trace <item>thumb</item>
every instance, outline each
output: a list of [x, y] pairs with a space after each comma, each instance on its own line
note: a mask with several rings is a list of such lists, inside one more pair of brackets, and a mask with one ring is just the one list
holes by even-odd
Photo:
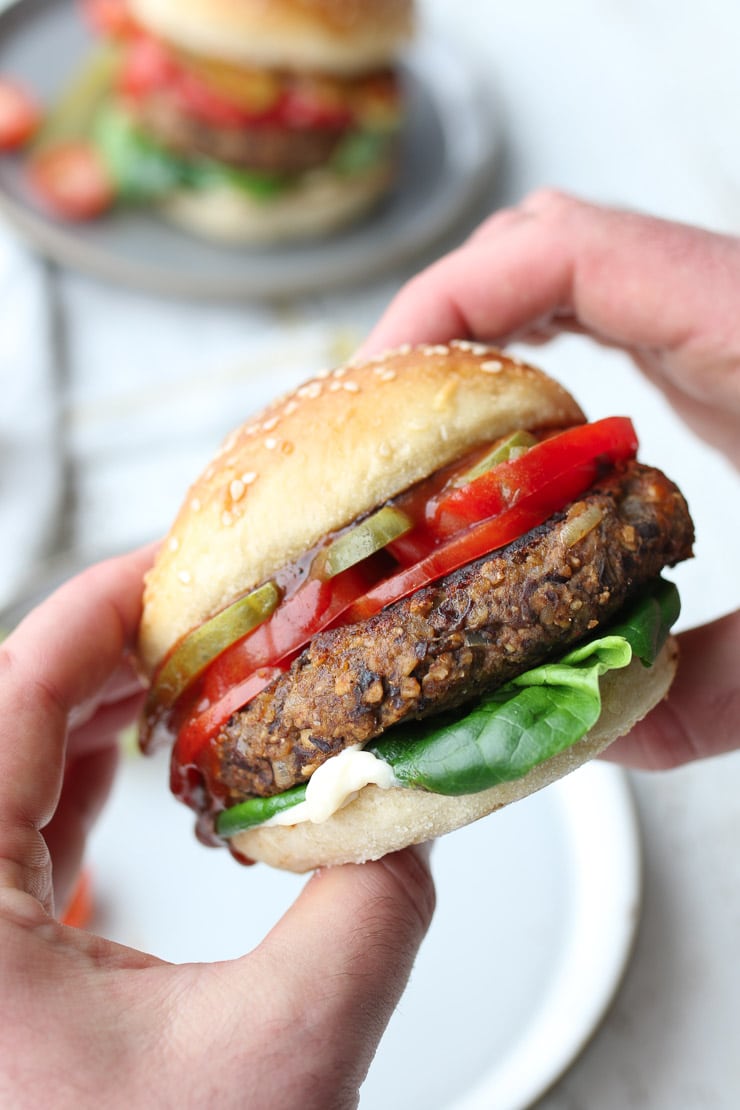
[[[314, 874], [293, 906], [255, 951], [232, 966], [232, 974], [245, 974], [251, 1033], [259, 1028], [262, 1045], [258, 1058], [269, 1070], [270, 1107], [302, 1106], [303, 1110], [342, 1110], [357, 1105], [359, 1090], [387, 1024], [405, 988], [416, 954], [432, 920], [435, 898], [426, 850], [417, 846], [369, 863], [327, 869]], [[244, 1034], [244, 1020], [233, 1014]], [[255, 1089], [255, 1071], [251, 1071], [251, 1090]]]
[[606, 757], [640, 769], [669, 769], [695, 759], [709, 757], [738, 748], [740, 741], [737, 730], [740, 719], [740, 677], [737, 662], [740, 657], [740, 610], [711, 623], [685, 632], [678, 637], [680, 650], [678, 671], [667, 697], [625, 737], [609, 748]]

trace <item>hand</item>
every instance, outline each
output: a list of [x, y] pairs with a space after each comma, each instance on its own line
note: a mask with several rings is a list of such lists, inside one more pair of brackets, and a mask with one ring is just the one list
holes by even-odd
[[[458, 336], [504, 344], [515, 339], [541, 341], [566, 330], [583, 333], [599, 343], [625, 349], [692, 428], [740, 467], [740, 240], [636, 214], [594, 206], [557, 193], [539, 191], [518, 207], [495, 213], [464, 245], [413, 279], [395, 299], [360, 353], [366, 355], [405, 343], [440, 343]], [[613, 756], [639, 767], [666, 767], [740, 746], [740, 681], [736, 664], [740, 654], [740, 612], [681, 635], [681, 669], [667, 700], [610, 752]]]
[[151, 556], [147, 551], [99, 565], [66, 585], [25, 620], [0, 648], [0, 980], [3, 984], [3, 1020], [0, 1024], [0, 1105], [34, 1107], [41, 1097], [57, 1106], [181, 1106], [342, 1108], [356, 1105], [357, 1091], [404, 985], [433, 911], [433, 888], [423, 853], [410, 849], [374, 864], [330, 869], [311, 878], [293, 907], [252, 954], [225, 963], [177, 966], [60, 924], [54, 917], [54, 904], [64, 905], [78, 871], [87, 832], [108, 791], [114, 770], [117, 732], [135, 715], [143, 695], [126, 657], [139, 621], [142, 576]]

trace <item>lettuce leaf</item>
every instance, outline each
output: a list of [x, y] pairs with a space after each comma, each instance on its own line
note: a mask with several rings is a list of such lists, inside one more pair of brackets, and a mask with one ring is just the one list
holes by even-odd
[[119, 198], [135, 202], [160, 199], [179, 188], [201, 190], [225, 186], [242, 190], [257, 199], [270, 199], [289, 185], [289, 179], [279, 174], [238, 169], [203, 157], [190, 159], [167, 150], [138, 128], [132, 117], [124, 110], [109, 100], [97, 113], [93, 131], [94, 140], [115, 183]]
[[[446, 795], [471, 794], [523, 776], [538, 764], [567, 749], [581, 739], [598, 720], [601, 709], [599, 679], [609, 671], [628, 666], [634, 656], [648, 667], [654, 662], [680, 612], [679, 594], [673, 583], [659, 579], [605, 632], [573, 649], [556, 662], [550, 662], [527, 671], [458, 714], [396, 726], [367, 749], [391, 765], [400, 785]], [[305, 783], [273, 798], [248, 800], [223, 812], [216, 823], [219, 834], [227, 837], [268, 820], [272, 815], [305, 799]]]

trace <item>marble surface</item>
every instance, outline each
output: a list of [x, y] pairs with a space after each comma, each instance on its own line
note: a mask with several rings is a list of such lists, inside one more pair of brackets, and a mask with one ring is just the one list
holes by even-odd
[[[0, 607], [22, 593], [53, 563], [83, 562], [155, 537], [168, 525], [184, 487], [236, 419], [297, 380], [350, 354], [397, 288], [426, 258], [371, 283], [331, 294], [272, 304], [208, 305], [155, 298], [104, 285], [33, 257], [9, 230], [0, 227], [0, 528], [6, 540], [0, 559]], [[471, 0], [464, 7], [445, 0], [423, 0], [424, 32], [463, 52], [487, 86], [493, 112], [506, 123], [505, 155], [478, 210], [469, 214], [470, 227], [488, 211], [544, 184], [726, 231], [740, 232], [740, 147], [738, 137], [740, 11], [731, 0], [707, 0], [701, 5], [654, 0], [526, 0], [507, 5]], [[614, 1007], [575, 1066], [540, 1103], [547, 1110], [677, 1110], [736, 1107], [740, 1093], [740, 1059], [736, 1050], [740, 1005], [740, 754], [658, 775], [632, 775], [644, 842], [644, 911], [633, 957]], [[614, 412], [614, 398], [635, 417], [646, 458], [666, 467], [685, 489], [698, 523], [697, 559], [677, 574], [685, 599], [684, 628], [740, 605], [738, 479], [712, 451], [696, 442], [621, 356], [569, 337], [536, 354], [538, 361], [572, 388], [592, 417]]]

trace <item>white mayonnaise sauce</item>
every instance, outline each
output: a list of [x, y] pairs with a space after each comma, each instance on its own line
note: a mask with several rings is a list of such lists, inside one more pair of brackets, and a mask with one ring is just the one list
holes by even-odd
[[361, 789], [370, 784], [386, 789], [397, 785], [391, 766], [357, 745], [348, 748], [327, 760], [313, 773], [307, 785], [305, 801], [275, 815], [264, 823], [262, 827], [281, 825], [287, 826], [305, 822], [322, 823], [353, 799]]

